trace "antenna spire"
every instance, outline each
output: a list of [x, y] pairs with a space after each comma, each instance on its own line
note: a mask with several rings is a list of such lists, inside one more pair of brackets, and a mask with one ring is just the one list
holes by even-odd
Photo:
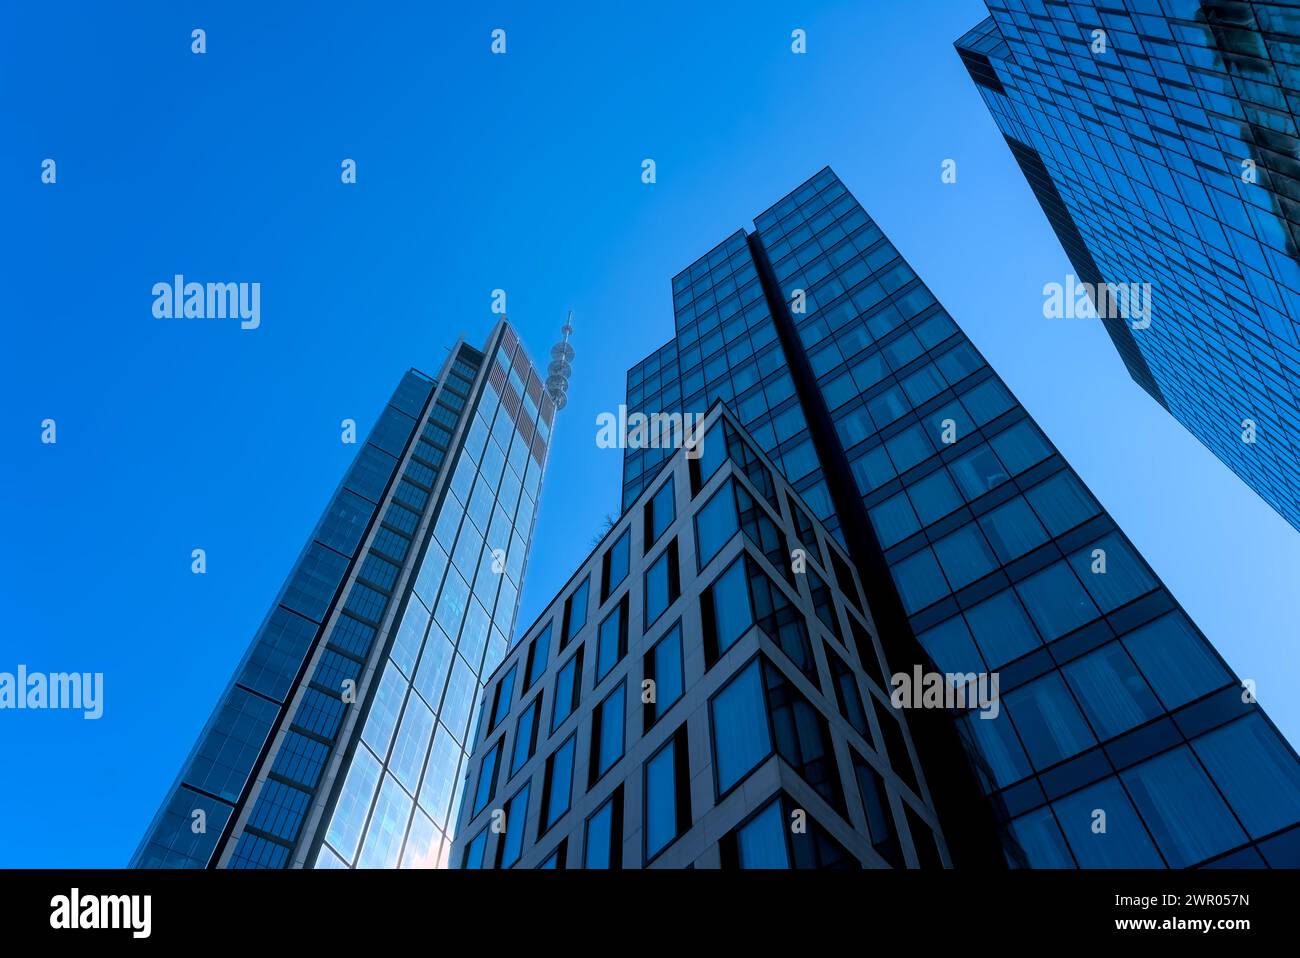
[[547, 394], [554, 404], [557, 411], [563, 409], [567, 403], [567, 391], [572, 371], [571, 363], [576, 353], [568, 341], [573, 330], [572, 321], [573, 313], [571, 309], [564, 324], [561, 328], [563, 339], [552, 346], [550, 353], [552, 360], [548, 366], [548, 376], [545, 383]]

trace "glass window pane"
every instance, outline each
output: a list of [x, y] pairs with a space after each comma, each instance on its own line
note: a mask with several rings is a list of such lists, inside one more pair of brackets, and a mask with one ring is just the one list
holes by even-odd
[[893, 565], [891, 569], [907, 612], [913, 613], [931, 604], [949, 593], [949, 589], [933, 553], [928, 547]]
[[745, 574], [744, 555], [726, 570], [711, 587], [717, 638], [717, 650], [719, 655], [737, 641], [752, 625], [753, 620]]
[[757, 658], [724, 687], [710, 702], [718, 793], [723, 795], [771, 753], [772, 749], [759, 665]]
[[1035, 768], [1041, 770], [1086, 749], [1094, 743], [1095, 739], [1058, 673], [1050, 673], [1003, 697]]
[[1231, 681], [1230, 675], [1209, 647], [1182, 613], [1172, 612], [1122, 637], [1123, 642], [1167, 709], [1174, 709]]
[[1293, 755], [1278, 735], [1259, 714], [1254, 714], [1201, 736], [1193, 742], [1193, 747], [1253, 837], [1257, 838], [1296, 822], [1300, 808], [1300, 770]]
[[645, 790], [645, 839], [647, 860], [655, 855], [675, 839], [677, 835], [675, 765], [675, 741], [671, 741], [646, 763], [644, 772]]
[[976, 642], [990, 667], [997, 668], [1040, 646], [1041, 641], [1013, 590], [1005, 590], [966, 610], [965, 615]]
[[1098, 611], [1066, 563], [1062, 561], [1036, 573], [1016, 585], [1016, 590], [1043, 636], [1050, 641], [1098, 617]]
[[1183, 746], [1164, 753], [1122, 773], [1122, 778], [1156, 842], [1171, 867], [1180, 868], [1194, 864], [1246, 841], [1246, 836], [1188, 748]]
[[1015, 498], [991, 511], [980, 518], [980, 524], [1002, 564], [1024, 555], [1048, 540], [1048, 535], [1024, 499]]
[[905, 493], [900, 493], [870, 509], [870, 516], [882, 548], [889, 548], [918, 531], [920, 526]]
[[713, 496], [696, 515], [695, 522], [698, 558], [698, 568], [703, 569], [708, 563], [726, 544], [739, 529], [739, 524], [732, 484], [727, 481]]
[[960, 589], [997, 568], [997, 561], [976, 524], [971, 523], [935, 542], [933, 548], [953, 591]]
[[740, 867], [744, 869], [786, 869], [790, 867], [784, 832], [785, 825], [779, 799], [772, 802], [736, 832]]
[[1056, 474], [1028, 491], [1025, 495], [1052, 536], [1056, 536], [1077, 526], [1100, 511], [1096, 503], [1078, 478], [1067, 469]]
[[611, 867], [611, 855], [615, 838], [612, 833], [614, 814], [614, 799], [611, 798], [594, 814], [588, 820], [586, 826], [586, 838], [584, 850], [584, 868], [593, 869], [606, 869]]
[[1053, 806], [1063, 832], [1081, 868], [1163, 868], [1164, 864], [1151, 841], [1149, 836], [1116, 778], [1112, 777], [1055, 802]]
[[681, 629], [680, 622], [656, 644], [653, 650], [655, 690], [654, 716], [657, 720], [681, 697], [684, 687]]
[[1156, 584], [1142, 561], [1117, 533], [1111, 533], [1089, 546], [1072, 554], [1069, 560], [1079, 578], [1102, 610], [1109, 612], [1152, 589]]
[[1110, 738], [1160, 714], [1162, 710], [1158, 701], [1119, 642], [1112, 642], [1064, 666], [1063, 672], [1093, 726], [1103, 738]]
[[570, 736], [560, 747], [552, 757], [550, 784], [547, 799], [547, 812], [543, 828], [551, 827], [568, 809], [570, 804], [575, 744], [575, 736]]

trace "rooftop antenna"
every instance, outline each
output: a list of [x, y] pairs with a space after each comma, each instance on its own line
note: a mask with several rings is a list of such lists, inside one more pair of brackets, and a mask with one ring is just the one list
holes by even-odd
[[571, 363], [575, 355], [575, 351], [569, 344], [569, 338], [573, 330], [572, 323], [573, 313], [570, 309], [565, 323], [562, 327], [563, 339], [552, 346], [550, 353], [552, 360], [548, 366], [548, 376], [545, 383], [547, 394], [554, 404], [557, 411], [563, 409], [567, 403], [567, 391], [572, 371]]

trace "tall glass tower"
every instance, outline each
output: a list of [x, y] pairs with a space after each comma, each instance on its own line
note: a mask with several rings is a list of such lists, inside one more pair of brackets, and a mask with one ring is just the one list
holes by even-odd
[[471, 717], [484, 679], [504, 656], [514, 623], [556, 407], [510, 325], [500, 322], [482, 352], [458, 341], [435, 379], [413, 370], [404, 376], [340, 485], [132, 859], [135, 868], [429, 867], [444, 864], [450, 845], [446, 830], [455, 819]]
[[[843, 543], [857, 568], [890, 673], [910, 672], [915, 665], [952, 673], [999, 673], [1001, 708], [996, 718], [939, 709], [913, 709], [907, 720], [953, 863], [1042, 867], [1297, 866], [1300, 858], [1300, 760], [1079, 477], [829, 167], [756, 218], [755, 233], [737, 232], [672, 279], [676, 337], [630, 370], [627, 385], [630, 412], [702, 412], [722, 399], [827, 530]], [[672, 449], [640, 448], [624, 453], [624, 507], [652, 483]]]
[[1104, 5], [988, 0], [991, 16], [956, 42], [958, 51], [1081, 280], [1094, 289], [1150, 283], [1150, 314], [1135, 322], [1111, 314], [1105, 326], [1134, 380], [1293, 525], [1300, 530], [1300, 10], [1293, 5], [1242, 0], [1118, 0]]

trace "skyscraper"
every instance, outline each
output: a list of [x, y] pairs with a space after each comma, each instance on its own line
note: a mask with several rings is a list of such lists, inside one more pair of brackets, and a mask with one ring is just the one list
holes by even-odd
[[[834, 574], [838, 607], [851, 604], [857, 578], [888, 677], [919, 668], [973, 678], [998, 676], [998, 709], [906, 707], [876, 718], [905, 719], [925, 786], [915, 794], [934, 814], [947, 860], [955, 865], [1053, 867], [1297, 866], [1300, 860], [1300, 761], [1244, 687], [1016, 399], [829, 167], [756, 218], [755, 233], [736, 232], [672, 280], [677, 336], [629, 371], [628, 414], [703, 413], [722, 400], [795, 494], [789, 512], [752, 511], [775, 529], [747, 534], [774, 569], [761, 589], [710, 580], [682, 589], [682, 647], [694, 703], [713, 700], [716, 635], [770, 616], [784, 573], [774, 575], [792, 530], [809, 546], [796, 504], [807, 510], [848, 559], [857, 577]], [[533, 669], [514, 651], [489, 681], [492, 719], [477, 736], [467, 787], [475, 796], [456, 841], [464, 862], [476, 864], [479, 817], [523, 782], [483, 776], [485, 756], [530, 758], [535, 725], [503, 719], [530, 707], [508, 678]], [[619, 594], [592, 598], [594, 571], [548, 611], [559, 634], [578, 646], [542, 693], [570, 704], [598, 694], [576, 657], [596, 662], [625, 643], [594, 626], [579, 634], [572, 623], [608, 623]], [[653, 525], [661, 473], [681, 473], [671, 448], [640, 443], [624, 453], [624, 523]], [[794, 585], [775, 625], [759, 626], [777, 646], [783, 631], [829, 633], [818, 649], [864, 648], [842, 620], [811, 621], [821, 589]], [[531, 793], [553, 801], [556, 769], [570, 773], [594, 735], [595, 708], [574, 725], [578, 735], [532, 763]], [[724, 763], [715, 713], [712, 735], [689, 731], [686, 770], [654, 779], [667, 789]], [[854, 781], [849, 750], [837, 747], [814, 770], [781, 756], [805, 783]], [[630, 738], [610, 775], [646, 790], [654, 774]], [[671, 844], [695, 828], [691, 799], [659, 804], [673, 813], [653, 826]], [[625, 852], [651, 824], [625, 790], [620, 834]], [[824, 684], [833, 670], [808, 678], [805, 701], [841, 731]], [[678, 555], [711, 554], [714, 524], [696, 521]], [[676, 490], [675, 514], [705, 515], [710, 503], [686, 503], [704, 489]], [[578, 778], [569, 799], [595, 820], [600, 810], [579, 802], [591, 783]], [[863, 806], [844, 817], [875, 846]], [[548, 817], [510, 842], [544, 842]], [[706, 825], [712, 838], [669, 860], [693, 863], [718, 833]], [[638, 650], [658, 633], [633, 614]], [[775, 794], [776, 782], [766, 778], [751, 789], [755, 804]], [[660, 587], [647, 570], [631, 601]], [[860, 682], [871, 656], [860, 653], [849, 668]], [[854, 861], [876, 862], [859, 843]], [[775, 846], [755, 839], [767, 862]], [[706, 438], [702, 462], [719, 453]], [[550, 631], [539, 621], [533, 647]], [[630, 718], [627, 734], [647, 734]], [[735, 598], [718, 604], [719, 587]]]
[[1149, 312], [1137, 319], [1104, 309], [1106, 328], [1134, 380], [1294, 526], [1300, 529], [1300, 144], [1300, 10], [1290, 4], [1242, 1], [1121, 0], [1105, 5], [988, 0], [991, 16], [957, 41], [957, 50], [1082, 282], [1094, 291], [1149, 283]]
[[458, 867], [897, 867], [945, 863], [944, 840], [927, 785], [910, 751], [909, 716], [891, 710], [877, 633], [852, 562], [720, 402], [694, 432], [703, 438], [696, 460], [679, 448], [605, 536], [509, 654], [487, 686], [451, 863]]
[[471, 718], [483, 679], [504, 656], [514, 622], [556, 407], [512, 329], [502, 320], [481, 352], [460, 340], [435, 379], [413, 370], [405, 374], [335, 494], [132, 859], [135, 867], [421, 867], [444, 862]]

